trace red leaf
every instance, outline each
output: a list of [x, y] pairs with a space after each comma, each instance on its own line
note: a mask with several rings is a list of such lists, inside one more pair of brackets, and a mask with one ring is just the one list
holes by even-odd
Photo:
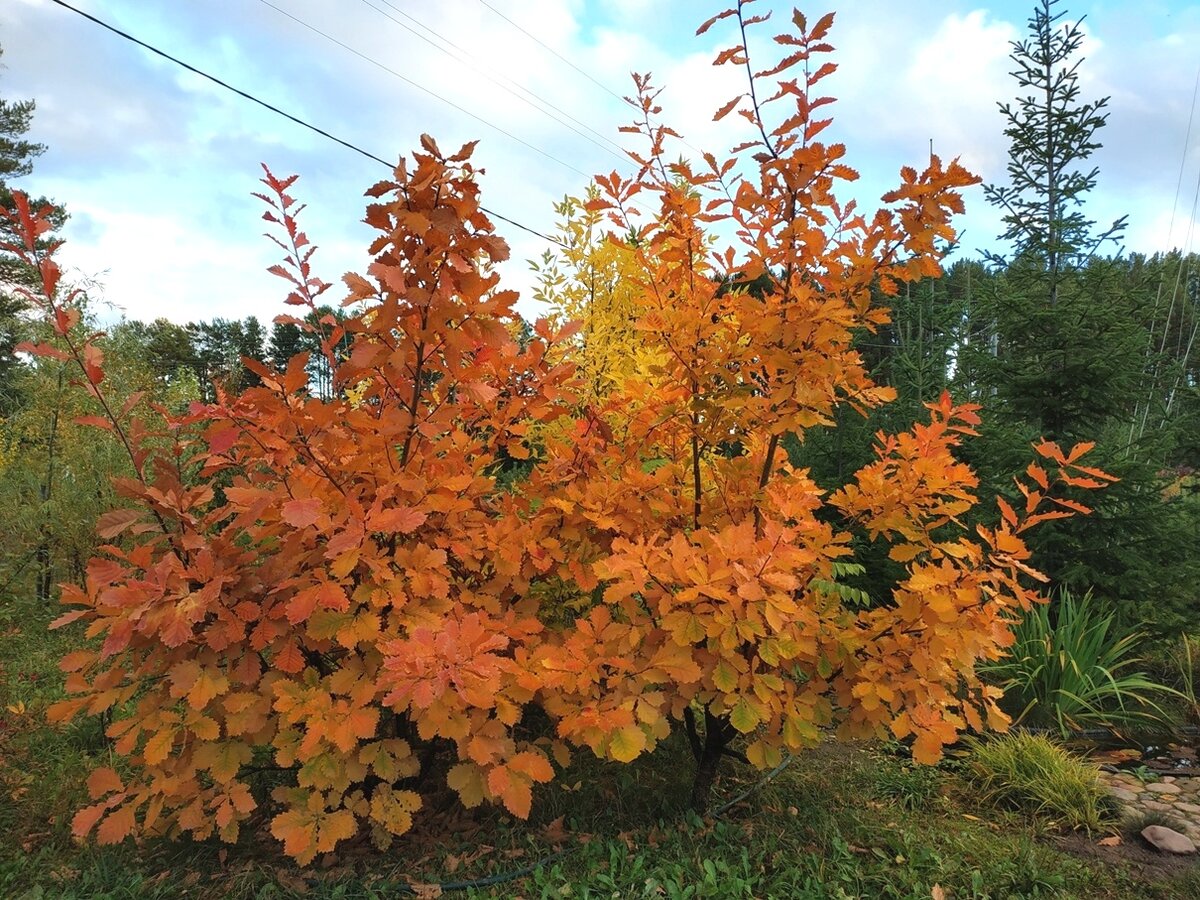
[[102, 416], [92, 415], [78, 416], [74, 421], [79, 425], [93, 427], [108, 431], [113, 431], [113, 424], [106, 418]]
[[97, 535], [103, 539], [108, 540], [118, 536], [130, 526], [142, 519], [142, 511], [137, 509], [116, 509], [103, 514], [97, 519], [96, 530]]
[[368, 521], [369, 530], [390, 533], [395, 532], [410, 533], [423, 524], [427, 518], [427, 513], [423, 511], [409, 507], [396, 507], [380, 511], [371, 516]]
[[281, 515], [284, 521], [296, 528], [303, 528], [315, 523], [322, 510], [322, 504], [319, 498], [307, 498], [288, 501], [282, 505]]

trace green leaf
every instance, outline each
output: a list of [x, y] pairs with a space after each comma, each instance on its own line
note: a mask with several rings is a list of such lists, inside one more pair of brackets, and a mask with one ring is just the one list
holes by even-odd
[[738, 732], [746, 734], [754, 730], [758, 725], [760, 720], [756, 711], [742, 697], [734, 707], [730, 716], [731, 723]]

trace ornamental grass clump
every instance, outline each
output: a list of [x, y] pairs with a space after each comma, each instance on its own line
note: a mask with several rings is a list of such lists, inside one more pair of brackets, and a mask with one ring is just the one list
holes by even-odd
[[1096, 770], [1047, 737], [1022, 732], [1014, 732], [988, 740], [970, 740], [971, 754], [968, 765], [968, 777], [981, 792], [985, 802], [1026, 811], [1040, 818], [1048, 819], [1053, 825], [1091, 832], [1106, 830], [1117, 817], [1119, 806], [1106, 790]]

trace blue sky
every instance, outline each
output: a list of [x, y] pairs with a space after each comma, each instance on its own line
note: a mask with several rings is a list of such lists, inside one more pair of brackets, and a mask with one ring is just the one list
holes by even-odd
[[[662, 86], [663, 117], [694, 146], [721, 151], [743, 139], [734, 116], [714, 126], [711, 112], [743, 87], [710, 61], [731, 39], [725, 28], [694, 38], [698, 21], [721, 8], [676, 0], [209, 0], [71, 0], [72, 4], [388, 160], [413, 149], [421, 132], [431, 132], [445, 149], [478, 137], [486, 206], [543, 232], [553, 230], [553, 201], [583, 191], [592, 173], [629, 168], [613, 155], [629, 110], [614, 96], [630, 93], [629, 71], [651, 71]], [[65, 202], [71, 214], [62, 258], [106, 305], [101, 315], [187, 320], [255, 314], [266, 321], [282, 311], [283, 283], [263, 272], [276, 257], [262, 233], [261, 205], [250, 197], [264, 161], [278, 174], [299, 173], [305, 228], [320, 248], [314, 261], [328, 281], [366, 266], [362, 191], [385, 173], [383, 167], [259, 108], [103, 30], [48, 0], [6, 0], [0, 7], [3, 97], [37, 99], [33, 136], [49, 148], [22, 186]], [[1017, 88], [1008, 74], [1009, 41], [1022, 36], [1033, 2], [861, 1], [835, 4], [838, 72], [826, 82], [837, 100], [833, 136], [847, 144], [850, 162], [864, 174], [854, 193], [866, 205], [894, 183], [900, 166], [925, 160], [930, 141], [943, 157], [957, 156], [988, 181], [1003, 181], [1006, 147], [996, 101], [1012, 99]], [[1100, 223], [1128, 213], [1130, 250], [1197, 249], [1192, 223], [1200, 156], [1200, 121], [1185, 144], [1200, 58], [1200, 4], [1152, 2], [1081, 2], [1060, 4], [1072, 19], [1087, 15], [1083, 96], [1111, 96], [1103, 149], [1093, 157], [1102, 172], [1088, 211]], [[526, 293], [531, 281], [525, 262], [548, 246], [535, 237], [498, 222], [514, 253], [502, 272], [508, 285]], [[964, 251], [993, 246], [999, 219], [975, 188], [962, 221]], [[585, 77], [497, 15], [490, 5], [590, 75]], [[760, 0], [759, 7], [774, 9], [780, 30], [790, 20], [791, 5]], [[542, 103], [557, 107], [554, 118], [535, 108]]]

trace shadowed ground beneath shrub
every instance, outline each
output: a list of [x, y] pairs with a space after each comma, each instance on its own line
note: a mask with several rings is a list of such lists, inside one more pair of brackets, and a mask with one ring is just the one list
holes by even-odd
[[[611, 767], [583, 755], [537, 795], [532, 820], [520, 823], [496, 808], [463, 811], [446, 795], [431, 795], [413, 831], [383, 855], [363, 840], [301, 872], [283, 856], [261, 818], [233, 848], [214, 843], [163, 842], [102, 848], [76, 845], [69, 836], [69, 816], [86, 799], [85, 772], [107, 756], [97, 721], [56, 728], [43, 726], [42, 711], [60, 692], [56, 663], [72, 636], [42, 631], [36, 610], [23, 608], [0, 623], [0, 896], [65, 898], [368, 898], [397, 896], [400, 885], [483, 879], [520, 870], [559, 851], [568, 851], [528, 876], [455, 896], [496, 897], [929, 898], [936, 884], [953, 898], [1061, 897], [1190, 900], [1200, 895], [1200, 872], [1194, 863], [1155, 855], [1128, 835], [1118, 847], [1098, 846], [1100, 837], [1055, 835], [1032, 816], [980, 807], [954, 760], [936, 769], [914, 767], [903, 748], [848, 746], [830, 743], [798, 758], [776, 778], [712, 822], [686, 812], [693, 762], [682, 733], [630, 766]], [[716, 807], [759, 781], [761, 774], [730, 761], [714, 789]]]

